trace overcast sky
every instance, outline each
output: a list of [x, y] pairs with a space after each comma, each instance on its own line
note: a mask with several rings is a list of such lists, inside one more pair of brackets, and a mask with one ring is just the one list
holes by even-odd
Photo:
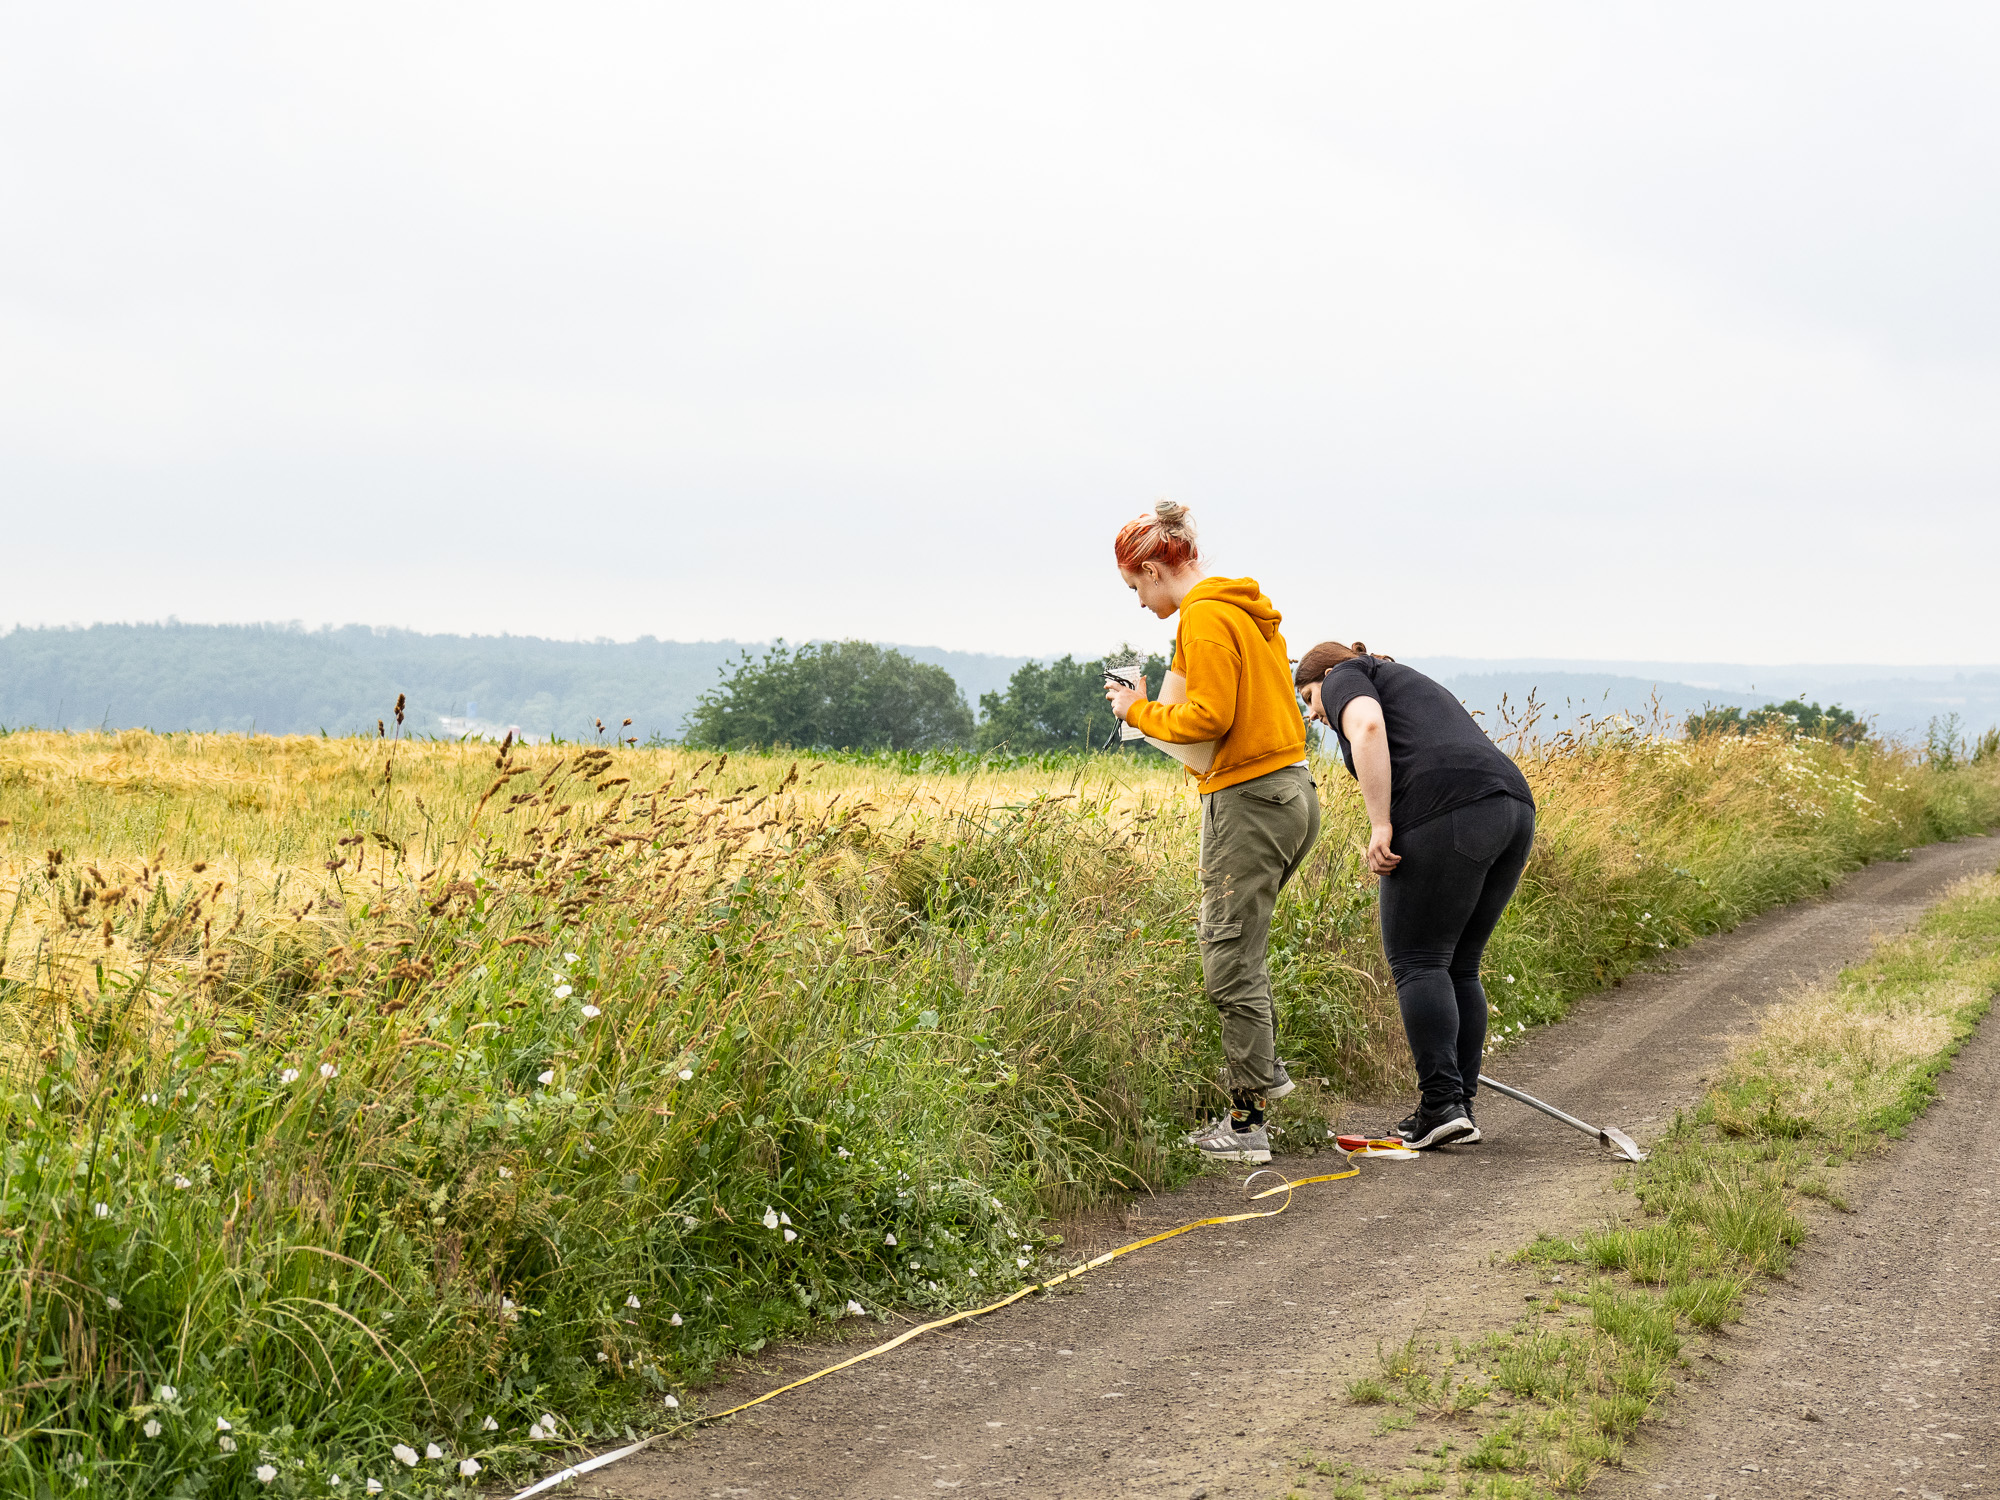
[[350, 4], [10, 5], [0, 12], [0, 624], [144, 619], [358, 621], [435, 630], [665, 638], [857, 636], [1001, 652], [1085, 652], [1166, 635], [1121, 589], [1109, 558], [1115, 528], [1163, 494], [1193, 506], [1213, 569], [1262, 579], [1296, 647], [1330, 634], [1409, 654], [1795, 661], [2000, 662], [2000, 7], [1972, 5], [1313, 4]]

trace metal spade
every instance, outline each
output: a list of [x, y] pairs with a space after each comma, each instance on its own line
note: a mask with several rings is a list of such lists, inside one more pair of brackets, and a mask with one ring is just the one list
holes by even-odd
[[1526, 1093], [1497, 1081], [1482, 1073], [1479, 1078], [1480, 1084], [1545, 1114], [1590, 1136], [1622, 1158], [1635, 1162], [1645, 1161], [1647, 1155], [1630, 1136], [1615, 1127], [1590, 1125]]

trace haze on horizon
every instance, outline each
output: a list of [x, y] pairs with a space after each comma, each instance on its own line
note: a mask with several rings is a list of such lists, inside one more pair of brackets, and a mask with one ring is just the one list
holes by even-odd
[[10, 9], [0, 26], [0, 477], [11, 557], [0, 625], [106, 620], [371, 622], [434, 631], [688, 640], [850, 637], [1043, 656], [1162, 636], [1111, 573], [1111, 533], [1161, 494], [1194, 507], [1213, 569], [1259, 577], [1300, 639], [1360, 637], [1401, 655], [1883, 663], [2000, 661], [1993, 572], [2000, 536], [2000, 13], [1980, 5], [1258, 7], [353, 5], [320, 12], [217, 4]]

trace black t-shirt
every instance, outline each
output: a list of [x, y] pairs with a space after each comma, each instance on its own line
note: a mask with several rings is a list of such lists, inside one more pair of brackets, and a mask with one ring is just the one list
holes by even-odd
[[1322, 679], [1322, 705], [1350, 774], [1355, 774], [1351, 746], [1339, 728], [1345, 708], [1356, 698], [1372, 698], [1380, 702], [1391, 760], [1391, 823], [1401, 832], [1457, 807], [1499, 793], [1533, 804], [1532, 793], [1518, 765], [1494, 744], [1453, 693], [1409, 666], [1365, 655], [1336, 664]]

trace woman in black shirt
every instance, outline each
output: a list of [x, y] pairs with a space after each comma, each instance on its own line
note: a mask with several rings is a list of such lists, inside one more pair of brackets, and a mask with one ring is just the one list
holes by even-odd
[[1380, 905], [1384, 944], [1422, 1091], [1418, 1108], [1397, 1131], [1418, 1149], [1480, 1139], [1472, 1114], [1488, 1020], [1479, 968], [1484, 948], [1520, 879], [1534, 837], [1534, 802], [1521, 769], [1493, 743], [1449, 690], [1413, 669], [1355, 646], [1326, 642], [1311, 648], [1295, 668], [1295, 680], [1309, 715], [1335, 730], [1343, 761], [1360, 783], [1371, 827], [1366, 859], [1381, 881]]

